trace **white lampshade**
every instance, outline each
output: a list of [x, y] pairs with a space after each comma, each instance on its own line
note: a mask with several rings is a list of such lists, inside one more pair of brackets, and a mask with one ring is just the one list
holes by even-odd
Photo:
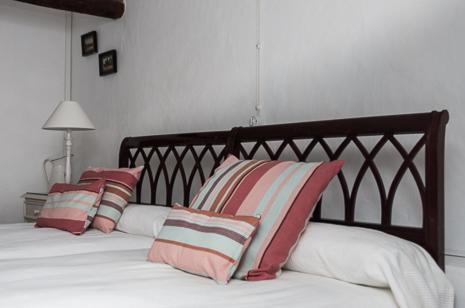
[[78, 102], [72, 101], [62, 101], [56, 108], [51, 115], [42, 128], [46, 130], [94, 130], [95, 127], [90, 120], [81, 107]]

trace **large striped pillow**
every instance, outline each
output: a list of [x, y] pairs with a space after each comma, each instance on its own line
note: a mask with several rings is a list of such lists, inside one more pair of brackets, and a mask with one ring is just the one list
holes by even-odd
[[153, 244], [148, 256], [149, 261], [168, 264], [176, 268], [195, 274], [210, 277], [219, 283], [227, 283], [233, 275], [244, 252], [247, 248], [254, 233], [259, 224], [259, 218], [251, 216], [234, 216], [186, 208], [175, 204], [167, 218], [162, 229]]
[[80, 177], [79, 183], [92, 183], [104, 179], [105, 181], [105, 189], [100, 206], [91, 226], [107, 233], [112, 232], [118, 222], [139, 179], [143, 166], [135, 168], [122, 168], [118, 169], [92, 168], [87, 169]]
[[229, 156], [216, 170], [214, 174], [204, 185], [191, 203], [190, 208], [234, 215], [261, 215], [261, 225], [249, 248], [245, 254], [234, 277], [250, 280], [274, 279], [286, 261], [304, 229], [320, 196], [330, 181], [339, 171], [343, 165], [343, 161], [309, 163], [286, 161], [240, 160], [233, 156]]
[[36, 227], [48, 227], [55, 228], [67, 231], [77, 235], [84, 233], [89, 224], [92, 219], [92, 214], [99, 205], [104, 190], [105, 180], [99, 180], [89, 184], [82, 185], [62, 184], [54, 184], [51, 189], [48, 195], [47, 200], [36, 222]]

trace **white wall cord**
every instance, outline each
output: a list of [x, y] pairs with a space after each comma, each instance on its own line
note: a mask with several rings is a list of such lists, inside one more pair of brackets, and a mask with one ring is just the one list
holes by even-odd
[[263, 123], [263, 119], [262, 114], [263, 106], [261, 94], [261, 50], [262, 46], [261, 39], [261, 0], [256, 0], [256, 61], [256, 95], [255, 110], [255, 114], [249, 120], [249, 126], [255, 126]]

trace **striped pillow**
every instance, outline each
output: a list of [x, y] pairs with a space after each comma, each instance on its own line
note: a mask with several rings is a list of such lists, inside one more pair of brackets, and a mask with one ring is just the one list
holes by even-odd
[[55, 228], [67, 231], [77, 235], [84, 233], [89, 224], [92, 219], [91, 215], [94, 210], [99, 204], [104, 190], [105, 180], [100, 180], [93, 183], [84, 185], [60, 184], [53, 185], [48, 195], [47, 200], [36, 222], [36, 227], [48, 227]]
[[139, 179], [143, 166], [131, 169], [127, 168], [114, 169], [98, 168], [88, 168], [81, 176], [79, 183], [91, 183], [103, 179], [106, 181], [105, 185], [105, 189], [100, 206], [91, 227], [96, 228], [106, 233], [112, 232], [120, 218], [124, 209], [128, 202]]
[[191, 208], [233, 215], [240, 215], [261, 216], [261, 225], [249, 248], [245, 254], [234, 277], [250, 280], [274, 279], [286, 261], [304, 229], [320, 196], [330, 181], [340, 171], [344, 161], [309, 163], [285, 161], [245, 160], [240, 160], [233, 156], [229, 156], [216, 170], [214, 174], [204, 185], [191, 203]]
[[254, 233], [259, 224], [259, 218], [251, 216], [235, 216], [191, 209], [180, 206], [175, 204], [167, 218], [162, 229], [153, 244], [148, 256], [149, 261], [168, 264], [176, 268], [195, 274], [210, 277], [219, 283], [227, 283], [233, 275], [244, 252], [247, 248]]

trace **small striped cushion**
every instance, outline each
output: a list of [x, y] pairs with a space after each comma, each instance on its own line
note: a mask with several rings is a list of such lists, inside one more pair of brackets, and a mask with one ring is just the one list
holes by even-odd
[[162, 229], [153, 244], [148, 256], [149, 261], [168, 264], [176, 268], [195, 274], [210, 277], [219, 283], [227, 283], [233, 275], [244, 252], [247, 248], [254, 233], [259, 224], [259, 218], [251, 216], [236, 216], [220, 214], [186, 208], [175, 204], [167, 218]]
[[99, 207], [92, 224], [92, 227], [96, 228], [106, 233], [112, 232], [120, 218], [128, 202], [139, 179], [143, 167], [131, 168], [133, 169], [125, 168], [116, 169], [96, 168], [89, 168], [82, 174], [79, 182], [80, 184], [87, 183], [91, 183], [103, 179], [106, 181], [105, 186], [105, 190]]
[[245, 255], [234, 277], [250, 280], [274, 279], [286, 261], [304, 229], [320, 196], [330, 181], [339, 171], [343, 165], [343, 161], [309, 163], [286, 161], [240, 160], [233, 156], [229, 156], [216, 170], [214, 174], [204, 185], [191, 203], [190, 208], [205, 210], [232, 215], [240, 215], [261, 216], [260, 228]]
[[84, 233], [89, 224], [92, 219], [91, 216], [99, 204], [104, 190], [105, 180], [100, 180], [93, 183], [84, 185], [60, 184], [53, 185], [49, 193], [45, 204], [36, 223], [36, 227], [48, 227], [55, 228], [67, 231], [77, 235]]

